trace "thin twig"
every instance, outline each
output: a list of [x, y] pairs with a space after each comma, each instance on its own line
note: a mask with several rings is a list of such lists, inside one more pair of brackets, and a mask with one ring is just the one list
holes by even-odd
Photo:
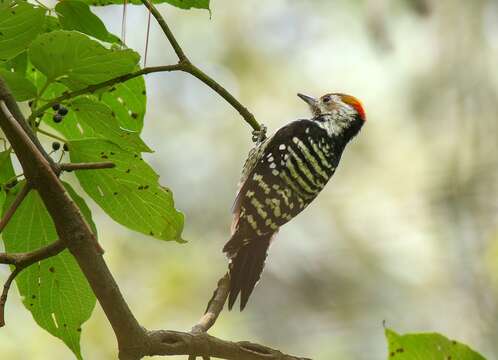
[[15, 265], [14, 269], [5, 282], [2, 294], [0, 298], [0, 327], [5, 326], [5, 307], [10, 287], [12, 282], [17, 275], [26, 268], [35, 263], [44, 259], [57, 255], [66, 248], [65, 244], [60, 240], [57, 240], [56, 242], [31, 252], [21, 253], [13, 253], [9, 254], [5, 253], [0, 253], [0, 263], [4, 264]]
[[190, 63], [185, 66], [183, 71], [189, 73], [208, 86], [217, 93], [224, 99], [234, 108], [235, 108], [247, 123], [256, 131], [261, 130], [261, 125], [257, 121], [252, 113], [244, 106], [228, 91], [222, 86], [204, 72], [194, 65]]
[[181, 62], [187, 60], [187, 57], [179, 44], [162, 16], [154, 5], [148, 0], [141, 0], [142, 2], [149, 10], [155, 18], [158, 23], [163, 31], [174, 50], [178, 58]]
[[214, 292], [207, 306], [206, 310], [204, 314], [195, 325], [191, 328], [191, 333], [202, 333], [206, 332], [213, 326], [222, 310], [226, 302], [227, 297], [228, 297], [230, 281], [229, 280], [229, 274], [227, 273], [217, 282], [217, 287]]
[[61, 240], [57, 240], [51, 244], [36, 250], [30, 252], [18, 253], [0, 253], [0, 264], [5, 264], [14, 265], [17, 267], [25, 267], [42, 260], [56, 255], [66, 248], [65, 244]]
[[91, 162], [89, 163], [63, 163], [58, 165], [61, 171], [84, 170], [105, 169], [114, 168], [115, 164], [111, 162]]
[[5, 213], [3, 217], [0, 221], [0, 234], [4, 229], [5, 227], [11, 219], [17, 209], [22, 202], [30, 191], [31, 187], [28, 182], [22, 187], [22, 188], [17, 195], [14, 201], [9, 208]]
[[22, 270], [21, 268], [17, 267], [11, 272], [11, 273], [5, 283], [3, 289], [2, 293], [0, 297], [0, 327], [3, 327], [5, 324], [5, 306], [10, 288], [12, 282], [15, 278]]
[[36, 131], [42, 134], [57, 140], [61, 142], [65, 143], [67, 140], [63, 138], [51, 133], [39, 128], [38, 127]]
[[39, 116], [45, 111], [54, 105], [70, 99], [84, 94], [91, 93], [103, 88], [127, 81], [136, 77], [147, 74], [157, 72], [166, 72], [183, 70], [183, 64], [175, 64], [173, 65], [169, 65], [145, 68], [138, 71], [116, 77], [97, 84], [90, 85], [82, 89], [71, 92], [66, 92], [56, 98], [50, 100], [45, 104], [33, 111], [29, 117], [28, 122]]
[[140, 0], [151, 12], [162, 29], [179, 59], [179, 64], [183, 65], [182, 71], [189, 73], [207, 85], [229, 103], [232, 107], [236, 109], [243, 118], [254, 130], [258, 131], [262, 128], [251, 112], [245, 107], [229, 92], [222, 86], [193, 64], [189, 60], [173, 34], [169, 28], [164, 18], [153, 4], [148, 0]]
[[144, 63], [144, 67], [146, 67], [147, 61], [148, 50], [149, 44], [150, 31], [151, 19], [151, 12], [149, 8], [147, 19], [147, 23], [146, 38], [145, 46]]

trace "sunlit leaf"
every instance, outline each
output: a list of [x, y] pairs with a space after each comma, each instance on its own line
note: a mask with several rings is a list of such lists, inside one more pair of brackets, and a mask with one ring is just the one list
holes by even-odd
[[103, 22], [96, 15], [92, 13], [89, 7], [85, 2], [77, 0], [65, 0], [58, 3], [55, 7], [55, 9], [58, 15], [61, 26], [64, 30], [76, 30], [94, 37], [103, 41], [112, 42], [114, 39], [107, 30]]
[[32, 83], [21, 74], [20, 73], [8, 71], [9, 70], [0, 69], [0, 75], [6, 82], [9, 88], [17, 101], [23, 101], [31, 99], [35, 97], [37, 93], [37, 90], [33, 83]]
[[[86, 279], [69, 251], [65, 250], [57, 256], [46, 259], [27, 268], [17, 276], [16, 281], [25, 306], [32, 314], [38, 325], [60, 339], [71, 349], [78, 359], [81, 359], [80, 344], [81, 326], [90, 317], [96, 302], [94, 295]], [[2, 234], [6, 250], [10, 252], [21, 252], [32, 251], [54, 242], [58, 237], [53, 222], [37, 192], [32, 190], [17, 210]], [[79, 207], [95, 232], [95, 227], [91, 219], [90, 211], [82, 199], [68, 185], [64, 184], [70, 195]], [[15, 199], [15, 191], [10, 191], [5, 208]], [[25, 183], [21, 183], [14, 190], [19, 190]]]
[[143, 127], [143, 122], [146, 109], [146, 93], [145, 82], [143, 76], [140, 76], [122, 83], [115, 85], [100, 95], [101, 101], [108, 105], [115, 114], [121, 126], [126, 129], [140, 132]]
[[23, 75], [23, 77], [26, 73], [28, 60], [27, 59], [27, 50], [19, 54], [13, 58], [3, 63], [3, 68], [7, 70], [13, 71]]
[[164, 240], [174, 240], [182, 242], [181, 235], [183, 228], [183, 214], [175, 209], [171, 191], [158, 183], [159, 177], [154, 171], [141, 157], [140, 153], [133, 153], [124, 151], [116, 145], [108, 141], [98, 140], [79, 140], [69, 142], [69, 151], [72, 162], [95, 162], [110, 161], [115, 164], [116, 168], [90, 171], [78, 171], [76, 174], [83, 188], [92, 199], [110, 216], [116, 221], [133, 230]]
[[400, 335], [387, 328], [385, 332], [389, 347], [388, 360], [485, 360], [484, 357], [467, 346], [454, 340], [450, 340], [442, 335], [437, 333], [425, 333]]
[[97, 83], [131, 72], [136, 66], [139, 60], [139, 55], [131, 50], [109, 50], [96, 41], [92, 40], [86, 35], [73, 31], [52, 31], [52, 32], [41, 35], [33, 42], [29, 49], [29, 54], [32, 64], [47, 77], [48, 81], [59, 80], [72, 89], [77, 89], [88, 85]]
[[27, 3], [28, 2], [12, 2], [7, 5], [4, 5], [0, 12], [0, 61], [9, 59], [24, 51], [42, 30], [45, 19], [45, 10]]

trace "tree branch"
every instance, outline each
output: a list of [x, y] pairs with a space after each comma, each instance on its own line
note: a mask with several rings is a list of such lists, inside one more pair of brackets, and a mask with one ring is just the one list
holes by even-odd
[[189, 73], [208, 86], [217, 93], [229, 103], [232, 107], [236, 109], [246, 122], [256, 131], [261, 130], [261, 125], [257, 121], [252, 113], [245, 107], [229, 92], [222, 86], [193, 64], [189, 63], [184, 67], [183, 71]]
[[[15, 199], [9, 208], [5, 213], [0, 221], [0, 233], [2, 232], [12, 217], [19, 206], [25, 198], [31, 189], [30, 183], [26, 182], [26, 183], [17, 195]], [[3, 111], [3, 106], [5, 106], [6, 105], [2, 102], [1, 106]]]
[[184, 61], [188, 61], [188, 60], [183, 50], [172, 33], [164, 19], [159, 12], [155, 6], [148, 0], [141, 0], [144, 5], [145, 5], [155, 18], [158, 23], [163, 31], [174, 50], [180, 62]]
[[157, 72], [164, 72], [179, 71], [183, 69], [183, 64], [175, 64], [173, 65], [169, 65], [153, 67], [148, 67], [135, 72], [119, 76], [109, 80], [104, 81], [100, 83], [88, 86], [82, 89], [70, 92], [65, 92], [60, 96], [50, 100], [45, 104], [33, 111], [29, 117], [27, 122], [31, 123], [37, 117], [41, 116], [43, 112], [55, 105], [61, 103], [61, 102], [84, 94], [91, 93], [103, 88], [127, 81], [136, 77], [147, 74]]
[[213, 357], [230, 360], [310, 360], [310, 359], [288, 355], [274, 349], [261, 345], [245, 341], [237, 342], [226, 341], [212, 336], [205, 333], [195, 334], [173, 331], [158, 330], [148, 332], [150, 343], [145, 355], [149, 356], [160, 355], [190, 355], [204, 357]]
[[90, 85], [85, 88], [71, 92], [66, 92], [60, 96], [50, 100], [45, 104], [33, 111], [28, 119], [28, 123], [33, 123], [34, 119], [42, 115], [44, 111], [50, 108], [54, 105], [81, 95], [94, 92], [100, 89], [120, 83], [142, 75], [158, 72], [182, 71], [190, 74], [208, 86], [229, 103], [233, 108], [237, 110], [242, 117], [254, 130], [258, 131], [262, 129], [252, 113], [235, 98], [230, 92], [200, 69], [190, 62], [175, 38], [164, 19], [155, 6], [147, 0], [141, 0], [144, 5], [149, 9], [161, 27], [179, 59], [178, 64], [153, 67], [148, 67], [135, 72], [119, 76], [114, 78], [94, 85]]
[[[58, 177], [39, 149], [32, 142], [21, 126], [25, 121], [15, 102], [9, 104], [7, 110], [3, 105], [0, 114], [0, 125], [13, 148], [23, 168], [26, 177], [37, 190], [53, 220], [59, 238], [66, 243], [69, 250], [78, 263], [103, 309], [116, 335], [120, 351], [129, 347], [133, 349], [147, 341], [144, 330], [139, 324], [124, 299], [98, 248], [96, 239], [89, 226], [76, 204], [72, 201]], [[6, 84], [0, 77], [0, 101], [4, 101], [4, 96], [12, 96]], [[16, 119], [11, 119], [13, 113], [17, 114]], [[134, 353], [123, 350], [126, 355]], [[123, 358], [131, 357], [123, 355]], [[133, 359], [139, 359], [136, 355]]]
[[114, 168], [115, 166], [116, 165], [112, 162], [93, 162], [89, 163], [63, 163], [58, 165], [60, 170], [63, 171], [84, 170], [105, 169]]
[[192, 327], [191, 332], [193, 334], [205, 333], [213, 326], [222, 310], [228, 297], [230, 281], [229, 280], [229, 275], [227, 272], [218, 282], [217, 287], [214, 292], [211, 299], [208, 303], [206, 310], [204, 314], [194, 326]]
[[15, 267], [5, 283], [2, 294], [0, 298], [0, 327], [5, 326], [5, 306], [11, 284], [15, 277], [24, 269], [37, 262], [54, 256], [58, 254], [66, 248], [65, 244], [61, 240], [57, 240], [56, 242], [31, 252], [21, 253], [13, 253], [9, 254], [5, 253], [0, 253], [0, 263], [5, 264], [14, 265]]
[[5, 324], [5, 305], [8, 297], [8, 293], [12, 282], [15, 278], [21, 271], [23, 269], [16, 267], [11, 273], [5, 283], [3, 289], [2, 293], [0, 297], [0, 327], [3, 327]]
[[0, 253], [0, 264], [6, 264], [13, 265], [17, 267], [26, 267], [34, 263], [56, 255], [66, 248], [66, 245], [60, 240], [58, 240], [53, 243], [39, 249], [30, 252], [18, 253]]
[[153, 4], [148, 0], [140, 0], [151, 12], [162, 29], [178, 57], [180, 66], [182, 64], [182, 71], [186, 72], [192, 75], [208, 86], [228, 102], [232, 107], [236, 109], [243, 118], [253, 129], [257, 131], [261, 130], [261, 126], [257, 121], [252, 113], [245, 107], [229, 92], [222, 86], [189, 61], [176, 39], [169, 28], [164, 18]]

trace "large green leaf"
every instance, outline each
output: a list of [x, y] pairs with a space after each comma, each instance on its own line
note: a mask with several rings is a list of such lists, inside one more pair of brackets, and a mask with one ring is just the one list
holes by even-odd
[[100, 40], [110, 42], [114, 42], [116, 38], [111, 35], [107, 30], [103, 22], [96, 15], [92, 13], [89, 7], [85, 2], [77, 0], [65, 0], [58, 3], [55, 7], [55, 9], [58, 15], [61, 27], [66, 30], [76, 30], [89, 35]]
[[399, 360], [486, 360], [483, 356], [469, 348], [468, 346], [453, 340], [451, 340], [437, 333], [430, 333], [410, 334], [400, 335], [389, 329], [386, 329], [385, 333], [388, 341], [389, 349], [388, 359]]
[[111, 161], [115, 163], [116, 168], [90, 171], [77, 171], [76, 174], [83, 188], [92, 199], [110, 216], [116, 221], [133, 230], [164, 240], [175, 240], [183, 243], [181, 236], [184, 218], [182, 213], [175, 209], [171, 191], [158, 183], [159, 176], [152, 169], [141, 157], [139, 153], [126, 152], [116, 145], [108, 141], [94, 139], [96, 140], [78, 140], [69, 142], [70, 157], [72, 162], [88, 162]]
[[[153, 4], [167, 3], [176, 7], [184, 9], [198, 8], [201, 9], [209, 9], [210, 0], [153, 0]], [[100, 6], [118, 4], [123, 4], [125, 0], [83, 0], [87, 3], [94, 6]], [[130, 0], [126, 2], [130, 4], [142, 5], [143, 3], [139, 0]]]
[[12, 72], [4, 69], [0, 69], [0, 75], [6, 82], [9, 88], [17, 101], [23, 101], [28, 100], [34, 98], [37, 94], [37, 90], [33, 83], [28, 80], [21, 74], [16, 72]]
[[[17, 276], [16, 281], [25, 306], [31, 313], [38, 325], [63, 341], [71, 349], [78, 359], [81, 359], [80, 344], [81, 326], [90, 317], [96, 302], [94, 295], [86, 279], [71, 254], [66, 250], [56, 256], [46, 259], [27, 268]], [[10, 252], [19, 252], [32, 251], [47, 245], [57, 240], [57, 235], [53, 222], [37, 192], [32, 190], [17, 210], [2, 234], [6, 250]], [[95, 231], [89, 210], [84, 201], [65, 183], [67, 190], [72, 198], [80, 208], [89, 223]], [[15, 191], [10, 191], [4, 209], [8, 207], [15, 197]], [[25, 183], [21, 183], [14, 190], [19, 190]]]
[[32, 43], [29, 49], [29, 54], [32, 64], [46, 76], [49, 82], [57, 79], [72, 89], [78, 89], [88, 85], [97, 83], [131, 72], [136, 66], [139, 60], [139, 55], [131, 50], [109, 50], [96, 41], [92, 40], [86, 35], [73, 31], [52, 31], [52, 32], [41, 35]]
[[22, 1], [17, 2], [11, 2], [3, 6], [0, 12], [0, 61], [9, 59], [24, 51], [42, 30], [44, 25], [45, 17], [45, 10]]

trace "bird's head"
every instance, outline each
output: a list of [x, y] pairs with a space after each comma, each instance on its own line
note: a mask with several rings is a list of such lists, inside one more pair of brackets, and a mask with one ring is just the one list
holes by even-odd
[[353, 96], [339, 93], [328, 93], [317, 99], [303, 94], [297, 95], [308, 104], [313, 115], [313, 120], [320, 122], [325, 126], [330, 133], [339, 134], [347, 130], [356, 130], [354, 136], [360, 129], [366, 120], [365, 111], [360, 101]]

